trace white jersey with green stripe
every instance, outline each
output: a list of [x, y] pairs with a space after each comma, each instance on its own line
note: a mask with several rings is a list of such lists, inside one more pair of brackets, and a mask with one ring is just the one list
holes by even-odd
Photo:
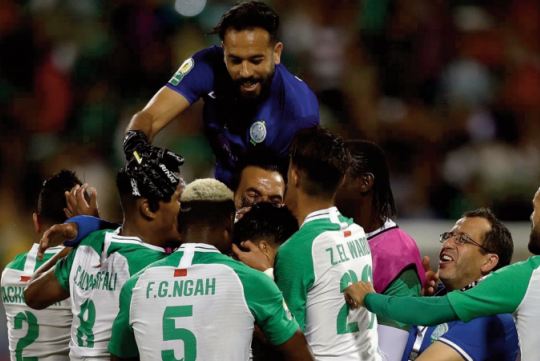
[[519, 339], [521, 354], [521, 361], [540, 361], [540, 333], [538, 329], [540, 322], [540, 256], [533, 256], [526, 260], [500, 269], [493, 273], [475, 287], [466, 291], [458, 291], [450, 292], [447, 296], [455, 312], [461, 320], [466, 321], [482, 316], [507, 313], [514, 313]]
[[221, 253], [212, 245], [200, 243], [186, 243], [170, 256], [152, 265], [130, 279], [122, 289], [120, 311], [115, 321], [109, 351], [114, 355], [126, 358], [139, 356], [141, 360], [230, 361], [249, 360], [250, 348], [255, 322], [261, 328], [270, 343], [278, 345], [288, 341], [299, 328], [298, 324], [287, 310], [281, 293], [273, 281], [263, 273], [255, 270]]
[[274, 269], [276, 280], [292, 313], [298, 321], [317, 360], [341, 360], [346, 361], [379, 360], [376, 316], [364, 308], [351, 310], [345, 301], [343, 292], [348, 285], [359, 280], [372, 281], [372, 261], [369, 247], [363, 228], [344, 217], [334, 207], [309, 214], [298, 231], [279, 248]]
[[61, 285], [70, 292], [73, 320], [71, 325], [70, 356], [71, 360], [109, 360], [110, 356], [107, 349], [111, 336], [112, 325], [119, 309], [119, 297], [122, 286], [131, 276], [149, 264], [162, 258], [166, 255], [164, 249], [145, 243], [138, 238], [119, 236], [118, 229], [114, 231], [106, 230], [93, 232], [81, 242], [79, 246], [67, 257], [57, 265], [55, 272], [57, 278]]
[[6, 313], [9, 343], [11, 361], [27, 360], [52, 361], [67, 361], [69, 350], [69, 338], [72, 315], [70, 308], [69, 300], [58, 302], [43, 310], [34, 310], [25, 305], [23, 292], [34, 272], [44, 263], [64, 248], [56, 247], [46, 250], [43, 260], [37, 260], [38, 244], [34, 244], [30, 250], [17, 256], [7, 265], [2, 273], [1, 282], [2, 300]]

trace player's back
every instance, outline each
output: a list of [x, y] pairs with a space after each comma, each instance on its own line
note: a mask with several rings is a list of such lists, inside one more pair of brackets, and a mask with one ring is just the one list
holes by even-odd
[[162, 248], [147, 244], [135, 237], [125, 237], [118, 235], [118, 231], [105, 230], [93, 232], [81, 242], [79, 246], [63, 261], [57, 266], [56, 275], [61, 285], [70, 291], [71, 299], [71, 306], [74, 317], [71, 328], [70, 355], [72, 360], [86, 359], [101, 360], [109, 360], [110, 357], [107, 348], [111, 336], [112, 324], [118, 312], [120, 291], [124, 283], [135, 273], [147, 265], [160, 259], [166, 254]]
[[37, 257], [38, 244], [34, 244], [30, 251], [19, 255], [7, 265], [2, 273], [1, 283], [2, 289], [2, 299], [6, 313], [10, 354], [11, 360], [29, 360], [31, 357], [41, 361], [68, 361], [70, 328], [72, 317], [69, 299], [54, 304], [43, 310], [33, 310], [24, 303], [24, 289], [36, 269], [61, 250], [63, 247], [55, 247], [47, 250], [43, 259], [38, 262]]
[[290, 285], [290, 290], [287, 280], [278, 279], [278, 284], [283, 290], [292, 312], [298, 318], [299, 305], [305, 304], [304, 323], [304, 333], [317, 361], [334, 359], [355, 361], [379, 360], [376, 316], [363, 308], [353, 310], [346, 304], [343, 293], [345, 288], [352, 283], [360, 280], [372, 281], [372, 265], [370, 252], [366, 237], [362, 228], [343, 216], [334, 208], [311, 213], [298, 231], [279, 249], [277, 268], [281, 278], [287, 278], [289, 271], [283, 272], [283, 268], [288, 269], [295, 267], [304, 270], [300, 277], [306, 289], [305, 302], [294, 299], [301, 294], [293, 289], [298, 286]]
[[176, 252], [161, 261], [154, 264], [129, 281], [125, 288], [132, 288], [129, 303], [129, 324], [133, 331], [141, 360], [174, 359], [216, 361], [235, 361], [248, 360], [254, 325], [257, 321], [272, 344], [280, 344], [288, 340], [299, 327], [290, 314], [286, 317], [281, 294], [273, 282], [266, 276], [220, 253], [215, 247], [205, 244], [185, 244]]

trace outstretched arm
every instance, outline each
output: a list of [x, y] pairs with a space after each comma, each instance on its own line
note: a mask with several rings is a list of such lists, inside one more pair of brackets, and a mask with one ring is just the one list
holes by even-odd
[[30, 307], [38, 310], [43, 309], [53, 304], [69, 297], [69, 291], [63, 288], [56, 277], [54, 267], [53, 267], [39, 277], [32, 280], [26, 288], [24, 292], [25, 303]]
[[177, 116], [191, 105], [186, 98], [179, 93], [167, 87], [162, 87], [152, 98], [144, 108], [133, 116], [128, 126], [127, 130], [140, 130], [146, 135], [151, 143], [157, 133], [167, 125]]

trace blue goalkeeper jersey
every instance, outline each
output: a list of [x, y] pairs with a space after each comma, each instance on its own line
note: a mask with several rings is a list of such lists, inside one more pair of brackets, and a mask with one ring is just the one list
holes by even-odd
[[[294, 136], [298, 130], [315, 126], [319, 124], [319, 110], [316, 96], [302, 80], [292, 74], [281, 64], [276, 65], [268, 94], [255, 104], [245, 103], [238, 97], [235, 86], [225, 66], [223, 48], [216, 46], [212, 46], [198, 52], [184, 62], [167, 84], [169, 88], [181, 94], [192, 104], [200, 98], [204, 99], [204, 120], [205, 132], [216, 157], [216, 178], [230, 185], [234, 172], [242, 159], [250, 152], [256, 151], [267, 156], [275, 157], [277, 164], [286, 164], [289, 147]], [[228, 157], [223, 152], [224, 144], [230, 148], [234, 158]]]

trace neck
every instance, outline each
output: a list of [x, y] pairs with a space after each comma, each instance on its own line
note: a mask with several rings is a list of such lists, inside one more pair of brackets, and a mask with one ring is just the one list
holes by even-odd
[[372, 232], [380, 228], [384, 225], [385, 220], [376, 212], [373, 206], [373, 199], [370, 193], [364, 197], [362, 197], [358, 204], [358, 207], [356, 207], [355, 213], [353, 218], [355, 223], [359, 224], [363, 228], [366, 233]]
[[328, 198], [330, 199], [311, 196], [299, 190], [298, 193], [297, 209], [295, 213], [299, 226], [304, 222], [305, 218], [311, 213], [322, 209], [326, 209], [335, 206], [334, 197]]
[[132, 219], [124, 214], [124, 221], [120, 230], [119, 235], [129, 237], [137, 237], [146, 243], [157, 246], [162, 247], [166, 240], [160, 238], [160, 232], [156, 232], [154, 228], [149, 225], [149, 223], [141, 219]]
[[193, 227], [185, 230], [182, 235], [182, 243], [197, 243], [208, 244], [214, 246], [223, 253], [227, 250], [222, 249], [225, 244], [227, 244], [227, 241], [224, 237], [225, 231], [222, 229], [200, 228], [193, 228]]

